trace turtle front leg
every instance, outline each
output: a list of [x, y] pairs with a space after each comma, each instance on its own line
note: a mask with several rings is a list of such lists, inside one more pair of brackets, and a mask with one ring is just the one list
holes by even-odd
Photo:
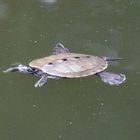
[[15, 67], [9, 68], [6, 70], [2, 72], [6, 73], [11, 72], [15, 72], [28, 73], [32, 74], [33, 72], [32, 68], [26, 66], [21, 64], [19, 64], [19, 65]]
[[41, 76], [40, 80], [36, 82], [34, 86], [37, 87], [41, 87], [42, 86], [47, 82], [48, 76], [49, 75], [45, 74]]

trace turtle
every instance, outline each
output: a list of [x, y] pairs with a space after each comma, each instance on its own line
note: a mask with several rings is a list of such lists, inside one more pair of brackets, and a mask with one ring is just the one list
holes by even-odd
[[76, 53], [71, 53], [68, 48], [64, 47], [64, 45], [60, 43], [57, 43], [53, 49], [53, 54], [49, 56], [37, 59], [34, 60], [29, 63], [29, 67], [22, 64], [18, 64], [16, 67], [8, 68], [8, 69], [4, 71], [4, 73], [11, 72], [16, 72], [27, 73], [41, 78], [36, 82], [34, 86], [36, 87], [40, 87], [44, 85], [47, 82], [48, 78], [75, 78], [84, 77], [92, 75], [97, 75], [104, 83], [108, 83], [110, 85], [119, 85], [125, 82], [126, 78], [124, 74], [117, 74], [105, 71], [105, 70], [108, 66], [108, 62], [118, 60], [121, 58], [114, 58], [99, 56], [86, 54]]

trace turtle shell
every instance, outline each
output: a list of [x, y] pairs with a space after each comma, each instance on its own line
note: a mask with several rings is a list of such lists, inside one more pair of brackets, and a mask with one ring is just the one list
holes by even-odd
[[108, 64], [103, 58], [97, 56], [91, 55], [82, 54], [72, 53], [63, 53], [65, 54], [59, 53], [61, 54], [53, 55], [46, 57], [41, 58], [31, 61], [29, 64], [30, 67], [36, 68], [43, 71], [43, 72], [53, 76], [64, 77], [70, 78], [79, 77], [84, 77], [89, 75], [93, 75], [94, 74], [102, 71], [107, 68]]

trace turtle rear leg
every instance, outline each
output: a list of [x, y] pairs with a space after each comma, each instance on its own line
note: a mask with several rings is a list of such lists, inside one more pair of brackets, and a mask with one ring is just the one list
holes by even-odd
[[41, 76], [40, 80], [36, 82], [34, 86], [37, 87], [41, 87], [42, 86], [47, 82], [48, 76], [49, 75], [45, 74]]
[[11, 72], [15, 72], [28, 73], [32, 73], [33, 71], [31, 68], [21, 64], [19, 64], [19, 65], [15, 67], [9, 68], [6, 70], [2, 72], [6, 73]]
[[121, 74], [117, 74], [104, 71], [101, 72], [97, 74], [101, 79], [104, 83], [107, 83], [111, 85], [119, 85], [125, 82], [126, 80], [126, 79], [125, 75]]

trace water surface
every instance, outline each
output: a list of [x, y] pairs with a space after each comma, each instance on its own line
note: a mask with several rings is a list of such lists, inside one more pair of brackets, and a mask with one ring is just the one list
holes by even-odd
[[0, 0], [0, 69], [1, 71], [7, 68], [12, 64], [17, 63], [27, 64], [33, 59], [52, 54], [52, 49], [56, 43], [61, 42], [73, 52], [85, 53], [90, 54], [95, 54], [101, 56], [122, 57], [125, 59], [119, 62], [112, 63], [107, 70], [125, 74], [127, 78], [127, 82], [119, 86], [110, 86], [101, 82], [97, 77], [93, 76], [84, 78], [74, 79], [49, 80], [47, 84], [41, 88], [34, 88], [34, 83], [39, 79], [28, 75], [13, 73], [6, 74], [0, 73], [0, 130], [0, 139], [5, 140], [45, 140], [56, 140], [60, 139], [65, 140], [114, 140], [140, 140], [139, 130], [140, 126], [140, 113], [139, 108], [140, 104], [139, 100], [140, 82], [140, 64], [139, 66], [140, 56], [139, 54], [140, 50], [140, 19], [139, 15], [140, 11], [140, 4], [139, 0], [124, 1], [118, 0], [110, 1], [112, 0], [79, 0], [75, 1], [71, 0], [40, 0], [20, 1]]

